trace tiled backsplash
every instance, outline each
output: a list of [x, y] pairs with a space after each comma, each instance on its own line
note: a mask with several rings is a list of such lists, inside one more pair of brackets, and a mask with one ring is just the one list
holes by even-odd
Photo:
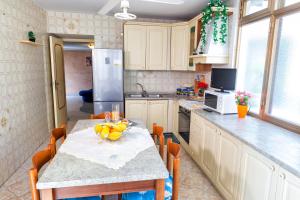
[[194, 83], [194, 78], [195, 74], [194, 72], [190, 72], [158, 71], [125, 71], [124, 75], [125, 79], [124, 84], [125, 92], [130, 93], [140, 92], [141, 91], [140, 87], [136, 85], [137, 82], [142, 84], [147, 92], [173, 93], [177, 92], [176, 91], [176, 88], [181, 87], [185, 85], [193, 85]]
[[47, 99], [52, 97], [46, 94], [47, 90], [49, 93], [49, 85], [44, 83], [49, 79], [45, 79], [49, 72], [49, 56], [46, 50], [48, 45], [42, 46], [33, 46], [19, 43], [20, 40], [27, 38], [27, 32], [31, 30], [36, 33], [37, 38], [37, 42], [45, 44], [47, 40], [46, 29], [46, 12], [34, 5], [33, 0], [1, 0], [0, 3], [0, 97], [0, 185], [22, 164], [49, 135], [48, 124], [51, 124], [48, 120], [47, 108]]

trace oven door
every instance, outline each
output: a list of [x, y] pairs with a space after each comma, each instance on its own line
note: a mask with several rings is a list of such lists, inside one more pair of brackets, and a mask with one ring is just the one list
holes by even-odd
[[190, 134], [190, 118], [191, 112], [188, 110], [180, 106], [179, 108], [178, 119], [178, 131], [180, 136], [189, 144]]

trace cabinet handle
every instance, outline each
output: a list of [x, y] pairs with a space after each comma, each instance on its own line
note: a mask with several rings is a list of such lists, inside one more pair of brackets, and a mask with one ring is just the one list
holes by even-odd
[[286, 176], [283, 172], [281, 175], [280, 173], [280, 176], [283, 180], [287, 177]]
[[270, 170], [275, 171], [275, 166], [273, 164], [270, 168]]

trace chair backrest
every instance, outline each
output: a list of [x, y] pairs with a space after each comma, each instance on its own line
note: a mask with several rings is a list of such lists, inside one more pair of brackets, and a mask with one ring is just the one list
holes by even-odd
[[153, 123], [153, 138], [156, 144], [157, 140], [158, 137], [159, 142], [159, 152], [161, 156], [162, 159], [164, 159], [164, 142], [165, 144], [164, 140], [163, 127], [159, 126], [155, 123]]
[[58, 128], [54, 128], [52, 131], [50, 139], [50, 144], [53, 144], [54, 146], [54, 151], [56, 154], [56, 141], [60, 139], [61, 139], [62, 144], [66, 138], [66, 125], [64, 124], [62, 125]]
[[[90, 115], [90, 119], [105, 119], [105, 112], [95, 115], [93, 114]], [[120, 117], [124, 118], [122, 117], [124, 117], [124, 113], [120, 113]], [[110, 118], [112, 115], [110, 111], [110, 113]]]
[[[171, 139], [169, 138], [167, 142], [167, 168], [170, 174], [172, 173], [172, 164], [173, 166], [173, 179], [172, 200], [178, 200], [179, 186], [180, 165], [180, 156], [179, 158], [180, 150], [180, 145], [176, 143], [173, 143]], [[173, 163], [172, 161], [173, 159]]]
[[33, 167], [29, 170], [29, 174], [30, 184], [32, 196], [32, 200], [40, 200], [40, 196], [39, 191], [36, 187], [36, 184], [38, 180], [38, 175], [39, 171], [43, 166], [45, 164], [51, 160], [54, 156], [55, 155], [54, 150], [54, 146], [53, 144], [49, 144], [47, 148], [43, 150], [38, 152], [32, 157], [32, 161]]

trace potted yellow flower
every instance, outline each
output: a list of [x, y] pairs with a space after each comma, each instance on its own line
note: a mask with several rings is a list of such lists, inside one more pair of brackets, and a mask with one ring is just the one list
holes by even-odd
[[249, 99], [251, 98], [251, 94], [244, 91], [245, 92], [238, 91], [236, 94], [235, 98], [236, 100], [238, 113], [238, 117], [241, 118], [245, 118], [246, 114], [247, 115], [249, 108]]

